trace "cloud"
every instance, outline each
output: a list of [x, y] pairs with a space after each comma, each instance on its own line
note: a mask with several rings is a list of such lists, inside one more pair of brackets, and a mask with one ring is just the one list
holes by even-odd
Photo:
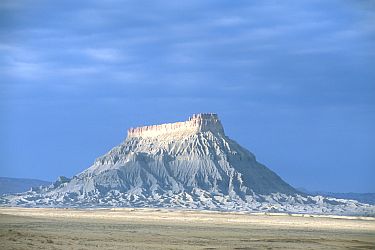
[[90, 48], [88, 49], [84, 49], [83, 52], [88, 56], [96, 60], [97, 60], [105, 62], [117, 62], [123, 60], [123, 57], [122, 57], [120, 52], [117, 50], [109, 48], [105, 48], [99, 49]]
[[[208, 2], [204, 3], [192, 2], [183, 5], [166, 1], [150, 4], [147, 9], [140, 3], [127, 3], [125, 8], [123, 3], [114, 1], [109, 5], [98, 1], [91, 5], [79, 4], [75, 9], [61, 3], [58, 8], [48, 4], [40, 5], [26, 13], [16, 26], [10, 27], [9, 42], [1, 48], [4, 52], [2, 58], [2, 73], [10, 78], [38, 80], [44, 82], [59, 78], [67, 82], [73, 82], [79, 86], [79, 82], [92, 82], [96, 84], [116, 88], [121, 84], [139, 86], [152, 86], [157, 84], [170, 87], [169, 93], [175, 94], [182, 89], [192, 96], [202, 85], [207, 89], [213, 89], [222, 96], [237, 95], [242, 96], [248, 93], [264, 95], [277, 92], [288, 97], [291, 91], [279, 91], [283, 88], [304, 94], [305, 90], [304, 86], [308, 86], [314, 81], [313, 74], [323, 72], [325, 67], [340, 69], [346, 68], [340, 58], [334, 58], [345, 54], [348, 59], [354, 56], [369, 40], [370, 28], [352, 29], [358, 21], [354, 16], [352, 26], [348, 26], [348, 14], [338, 8], [334, 10], [320, 7], [321, 1], [291, 5], [283, 3], [258, 1], [252, 4], [241, 2], [231, 4]], [[329, 73], [323, 76], [324, 82], [333, 81], [340, 76]], [[52, 13], [48, 23], [39, 18], [39, 13]], [[362, 54], [359, 59], [370, 56]], [[354, 68], [357, 61], [351, 60]], [[65, 83], [56, 80], [56, 85]], [[239, 95], [236, 90], [245, 90]], [[156, 90], [154, 95], [162, 94]], [[231, 90], [226, 94], [226, 88]]]
[[13, 77], [27, 79], [34, 79], [38, 78], [45, 73], [43, 66], [39, 64], [33, 63], [19, 62], [15, 62], [5, 67], [1, 67], [0, 70], [4, 75], [9, 75]]
[[217, 19], [212, 22], [213, 25], [222, 26], [237, 26], [242, 24], [246, 22], [246, 19], [241, 17], [235, 16], [231, 16], [233, 17], [226, 17]]

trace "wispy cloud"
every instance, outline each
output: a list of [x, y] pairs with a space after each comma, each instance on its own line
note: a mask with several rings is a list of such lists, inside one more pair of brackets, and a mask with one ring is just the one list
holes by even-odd
[[212, 23], [213, 25], [222, 26], [237, 26], [242, 24], [246, 22], [247, 20], [245, 18], [236, 16], [230, 16], [232, 17], [227, 17], [219, 18], [213, 21]]
[[94, 48], [90, 48], [88, 49], [84, 49], [83, 52], [88, 56], [96, 60], [102, 61], [105, 62], [118, 62], [124, 60], [124, 59], [120, 52], [117, 50], [109, 48], [100, 49]]
[[[156, 82], [162, 86], [180, 86], [184, 85], [184, 89], [198, 90], [200, 85], [195, 83], [201, 81], [203, 85], [222, 91], [233, 83], [233, 89], [244, 89], [250, 91], [248, 87], [250, 76], [257, 79], [257, 84], [253, 83], [251, 91], [274, 93], [276, 88], [270, 87], [275, 75], [283, 85], [294, 84], [301, 93], [305, 92], [303, 85], [298, 82], [302, 76], [317, 69], [321, 70], [321, 66], [312, 61], [306, 61], [305, 57], [320, 57], [321, 61], [345, 53], [348, 57], [354, 56], [369, 39], [371, 28], [362, 27], [356, 30], [355, 24], [347, 25], [344, 12], [332, 13], [320, 7], [321, 1], [316, 0], [309, 3], [300, 3], [292, 5], [275, 2], [258, 2], [254, 4], [237, 3], [233, 4], [221, 4], [191, 2], [183, 5], [161, 1], [145, 9], [139, 3], [127, 4], [125, 9], [122, 3], [115, 1], [110, 6], [97, 1], [93, 5], [79, 4], [75, 9], [67, 8], [63, 3], [61, 11], [51, 5], [38, 5], [33, 9], [34, 15], [27, 15], [29, 10], [9, 34], [8, 43], [0, 45], [2, 65], [1, 73], [11, 78], [37, 80], [63, 79], [67, 82], [91, 81], [100, 84], [118, 86], [118, 83], [152, 85]], [[48, 24], [38, 17], [42, 11], [57, 14], [50, 18]], [[336, 61], [335, 67], [344, 67], [342, 62]], [[298, 72], [293, 72], [292, 68], [299, 68]], [[61, 23], [61, 18], [67, 21]]]
[[18, 62], [14, 62], [9, 65], [0, 67], [0, 72], [5, 76], [10, 76], [15, 78], [28, 79], [37, 79], [41, 77], [41, 76], [45, 74], [45, 71], [43, 67], [39, 64], [34, 63]]

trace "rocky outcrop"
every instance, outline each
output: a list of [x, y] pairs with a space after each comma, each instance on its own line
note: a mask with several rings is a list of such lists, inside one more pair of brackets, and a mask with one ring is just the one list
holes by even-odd
[[165, 135], [174, 135], [178, 136], [183, 135], [209, 131], [216, 134], [224, 134], [224, 130], [222, 125], [219, 119], [217, 114], [209, 113], [204, 113], [200, 114], [195, 114], [186, 121], [182, 122], [170, 123], [158, 125], [144, 126], [143, 127], [131, 128], [128, 131], [128, 138], [136, 137], [140, 137], [144, 138], [149, 137], [155, 137]]

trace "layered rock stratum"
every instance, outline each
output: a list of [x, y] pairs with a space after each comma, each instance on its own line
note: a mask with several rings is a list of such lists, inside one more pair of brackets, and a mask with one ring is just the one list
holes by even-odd
[[26, 193], [16, 195], [4, 196], [0, 199], [1, 205], [26, 206], [49, 206], [98, 207], [110, 206], [119, 207], [159, 207], [199, 209], [232, 210], [274, 212], [319, 213], [362, 215], [375, 215], [374, 206], [353, 200], [338, 199], [319, 196], [309, 196], [298, 191], [284, 181], [275, 173], [257, 161], [253, 154], [226, 136], [217, 114], [207, 113], [193, 115], [188, 121], [133, 128], [129, 129], [125, 141], [97, 159], [92, 166], [70, 179], [61, 177], [52, 186], [35, 188]]

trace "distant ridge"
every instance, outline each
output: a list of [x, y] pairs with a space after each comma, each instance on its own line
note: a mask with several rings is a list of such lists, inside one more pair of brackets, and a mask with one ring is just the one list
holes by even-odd
[[34, 187], [45, 186], [47, 186], [51, 184], [51, 182], [36, 179], [20, 178], [0, 177], [0, 195], [7, 194], [11, 194], [25, 192], [29, 190]]
[[341, 199], [345, 199], [356, 200], [362, 203], [366, 203], [368, 204], [375, 205], [375, 193], [364, 193], [346, 192], [340, 193], [336, 192], [316, 191], [310, 191], [303, 188], [298, 188], [298, 190], [304, 193], [315, 196], [318, 195], [336, 198]]

